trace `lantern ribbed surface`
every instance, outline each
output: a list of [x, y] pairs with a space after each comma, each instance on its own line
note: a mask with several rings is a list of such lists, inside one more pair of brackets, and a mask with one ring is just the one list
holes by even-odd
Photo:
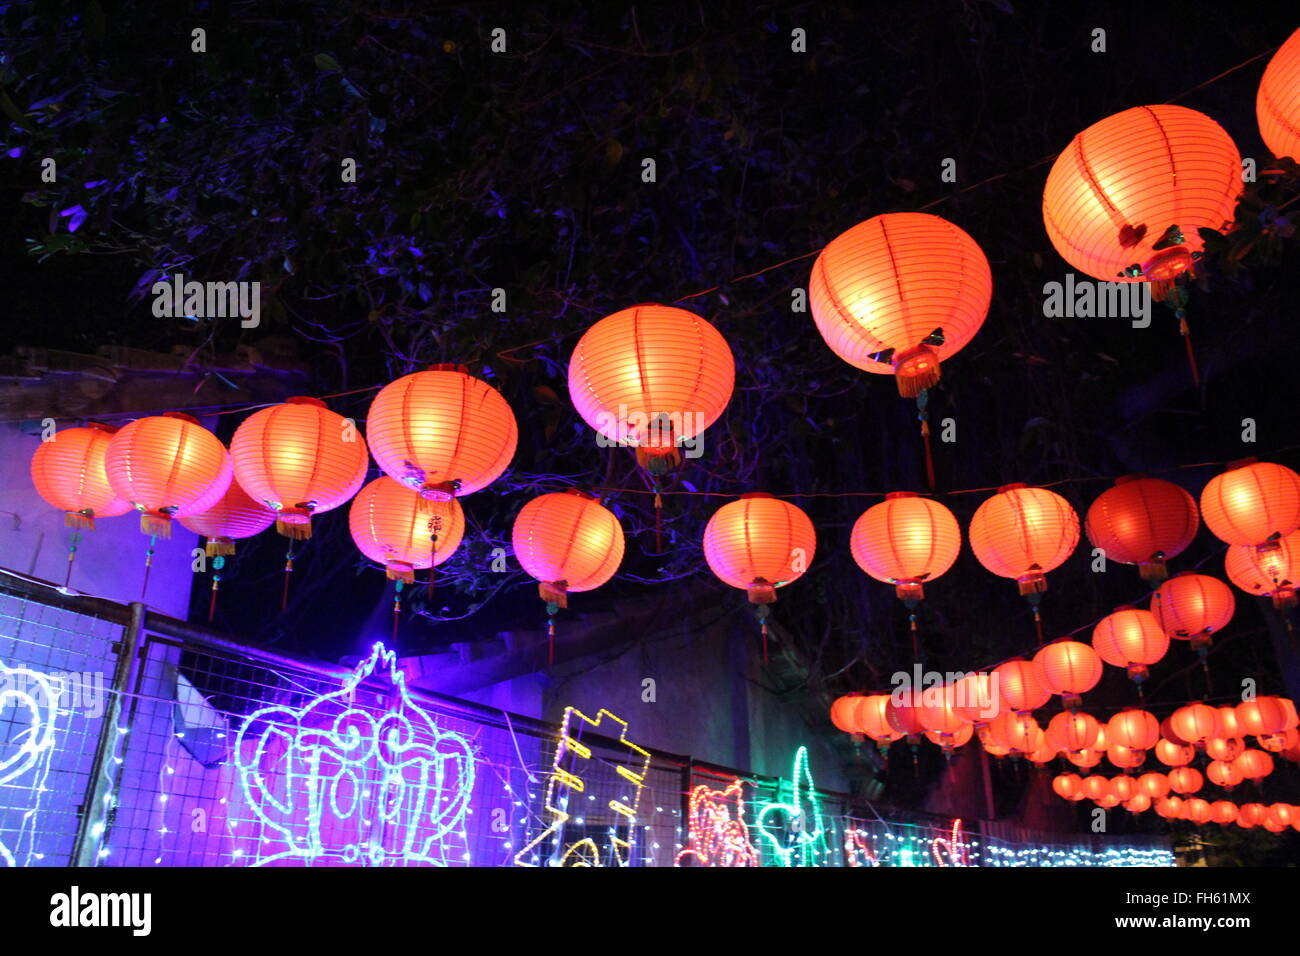
[[1272, 546], [1262, 550], [1253, 546], [1230, 545], [1225, 554], [1225, 571], [1230, 581], [1246, 593], [1258, 596], [1273, 595], [1280, 591], [1293, 590], [1300, 582], [1300, 529], [1284, 536]]
[[353, 499], [349, 511], [349, 530], [358, 549], [370, 559], [384, 566], [390, 579], [414, 580], [413, 572], [442, 564], [456, 551], [462, 539], [465, 523], [463, 511], [455, 499], [429, 500], [385, 475], [367, 484]]
[[1096, 741], [1099, 724], [1095, 717], [1082, 711], [1071, 712], [1064, 711], [1052, 716], [1046, 729], [1047, 740], [1056, 750], [1071, 752], [1091, 748]]
[[715, 575], [731, 586], [753, 590], [756, 584], [780, 588], [800, 577], [812, 562], [816, 543], [812, 522], [802, 510], [786, 501], [755, 492], [724, 505], [711, 517], [706, 526], [703, 542], [706, 561]]
[[34, 452], [30, 466], [33, 484], [40, 495], [47, 503], [65, 512], [65, 524], [69, 527], [89, 530], [94, 528], [94, 518], [119, 516], [131, 510], [131, 502], [118, 496], [110, 484], [105, 462], [108, 446], [115, 429], [109, 426], [93, 423], [86, 426], [69, 428], [56, 432], [49, 441], [42, 441]]
[[[988, 312], [992, 288], [991, 272], [985, 254], [967, 233], [940, 217], [922, 213], [888, 213], [863, 221], [832, 240], [815, 259], [809, 285], [809, 302], [816, 326], [829, 347], [843, 360], [860, 369], [881, 374], [896, 374], [901, 394], [912, 396], [939, 380], [939, 365], [965, 346], [978, 331]], [[940, 329], [942, 341], [922, 344]]]
[[1163, 579], [1166, 575], [1164, 561], [1181, 554], [1194, 538], [1199, 524], [1196, 502], [1189, 493], [1175, 483], [1155, 478], [1132, 476], [1118, 480], [1115, 486], [1103, 492], [1088, 509], [1085, 520], [1086, 535], [1093, 546], [1103, 549], [1106, 558], [1120, 563], [1138, 565], [1143, 578]]
[[861, 698], [856, 696], [841, 696], [832, 703], [830, 710], [830, 718], [833, 725], [841, 731], [849, 733], [860, 733], [856, 725], [856, 711], [857, 705]]
[[1010, 711], [1021, 712], [1031, 711], [1044, 705], [1050, 700], [1051, 692], [1042, 685], [1040, 678], [1031, 661], [1016, 659], [1001, 664], [993, 669], [1002, 701]]
[[1071, 555], [1079, 539], [1078, 515], [1066, 500], [1050, 490], [1014, 484], [1006, 486], [978, 507], [971, 521], [969, 535], [972, 549], [980, 563], [994, 574], [1020, 581], [1022, 593], [1045, 588], [1043, 575], [1057, 567]]
[[1093, 630], [1092, 647], [1106, 664], [1127, 668], [1133, 665], [1149, 666], [1161, 660], [1168, 651], [1170, 639], [1154, 615], [1148, 611], [1130, 607], [1119, 609], [1102, 619]]
[[570, 362], [568, 376], [571, 401], [586, 423], [612, 442], [641, 447], [671, 447], [677, 439], [691, 439], [718, 419], [731, 399], [735, 374], [733, 357], [726, 340], [708, 321], [684, 309], [654, 304], [641, 304], [606, 316], [587, 330], [577, 344]]
[[1257, 825], [1263, 821], [1266, 813], [1266, 809], [1262, 804], [1256, 803], [1247, 803], [1240, 805], [1238, 813], [1238, 822], [1244, 825], [1251, 826]]
[[1008, 710], [1003, 713], [989, 725], [988, 734], [994, 743], [1004, 746], [1017, 753], [1026, 754], [1033, 752], [1045, 739], [1044, 733], [1031, 714]]
[[955, 685], [950, 684], [939, 688], [926, 688], [920, 692], [921, 700], [920, 706], [921, 722], [926, 731], [948, 736], [958, 733], [963, 728], [969, 728], [971, 722], [956, 712], [954, 705], [957, 699]]
[[886, 721], [893, 730], [901, 735], [920, 735], [926, 731], [922, 718], [920, 707], [909, 702], [896, 700], [891, 696], [887, 701], [884, 709]]
[[1274, 762], [1271, 755], [1261, 750], [1245, 750], [1232, 762], [1247, 780], [1258, 780], [1271, 774], [1274, 769]]
[[1272, 462], [1247, 461], [1211, 478], [1201, 493], [1201, 510], [1207, 527], [1219, 539], [1231, 545], [1260, 545], [1275, 537], [1286, 535], [1300, 527], [1300, 475], [1289, 468]]
[[1226, 705], [1216, 708], [1216, 721], [1215, 736], [1222, 738], [1240, 738], [1244, 732], [1241, 728], [1235, 707]]
[[1188, 764], [1195, 758], [1195, 748], [1190, 744], [1176, 742], [1162, 736], [1157, 742], [1154, 749], [1157, 760], [1168, 767], [1180, 767]]
[[[1043, 204], [1044, 226], [1055, 249], [1072, 267], [1099, 281], [1142, 281], [1121, 273], [1133, 264], [1146, 269], [1147, 278], [1170, 279], [1191, 265], [1190, 255], [1203, 247], [1198, 228], [1221, 230], [1234, 216], [1236, 199], [1242, 190], [1241, 163], [1237, 148], [1224, 129], [1208, 116], [1182, 106], [1158, 105], [1131, 108], [1101, 120], [1077, 135], [1056, 160], [1046, 181]], [[1181, 232], [1182, 242], [1159, 252], [1153, 248], [1173, 225]]]
[[1035, 654], [1033, 662], [1040, 684], [1054, 694], [1069, 696], [1081, 695], [1092, 689], [1100, 679], [1102, 672], [1102, 663], [1096, 652], [1089, 645], [1070, 640], [1060, 640], [1046, 645]]
[[1225, 825], [1233, 823], [1236, 819], [1238, 814], [1238, 809], [1235, 803], [1225, 800], [1214, 801], [1211, 805], [1211, 821], [1216, 823]]
[[1206, 754], [1215, 761], [1230, 762], [1244, 750], [1244, 743], [1240, 738], [1218, 736], [1205, 739], [1205, 746]]
[[231, 460], [222, 442], [189, 415], [171, 412], [161, 415], [134, 420], [111, 436], [105, 456], [105, 465], [110, 484], [114, 491], [141, 512], [141, 531], [149, 535], [170, 536], [170, 518], [202, 513], [216, 504], [225, 493], [232, 478]]
[[311, 515], [327, 512], [351, 500], [364, 482], [369, 463], [366, 444], [356, 427], [316, 398], [296, 397], [256, 412], [239, 425], [231, 441], [231, 455], [236, 479], [249, 495], [277, 512], [277, 530], [291, 537], [310, 537]]
[[1170, 638], [1187, 639], [1214, 633], [1229, 623], [1235, 611], [1235, 600], [1230, 588], [1218, 579], [1207, 575], [1185, 572], [1164, 581], [1152, 597], [1150, 609]]
[[1081, 790], [1083, 781], [1077, 774], [1067, 773], [1054, 776], [1052, 783], [1052, 788], [1057, 795], [1067, 800], [1072, 800]]
[[1275, 157], [1287, 156], [1300, 162], [1300, 30], [1296, 30], [1271, 58], [1261, 80], [1257, 95], [1256, 112], [1261, 137]]
[[905, 492], [887, 494], [886, 500], [867, 509], [854, 524], [850, 539], [850, 547], [853, 558], [862, 570], [876, 580], [901, 586], [899, 596], [906, 596], [909, 587], [917, 588], [937, 578], [950, 569], [960, 551], [961, 537], [959, 526], [951, 511], [936, 501]]
[[1179, 819], [1181, 816], [1181, 810], [1183, 801], [1181, 797], [1171, 795], [1158, 799], [1155, 804], [1157, 814], [1167, 819]]
[[1217, 759], [1209, 762], [1206, 768], [1205, 776], [1215, 785], [1226, 788], [1234, 787], [1241, 783], [1244, 778], [1239, 768], [1231, 762]]
[[1165, 774], [1153, 771], [1142, 774], [1137, 781], [1139, 791], [1145, 793], [1154, 800], [1164, 797], [1169, 791], [1169, 781]]
[[516, 517], [511, 535], [515, 556], [528, 574], [543, 584], [564, 584], [564, 591], [579, 592], [591, 590], [607, 582], [621, 565], [625, 546], [623, 529], [617, 517], [592, 496], [572, 490], [542, 495], [527, 502]]
[[1146, 751], [1121, 744], [1111, 742], [1106, 749], [1106, 756], [1115, 767], [1122, 769], [1131, 769], [1139, 767], [1144, 763], [1146, 756]]
[[1191, 744], [1215, 735], [1217, 730], [1218, 716], [1214, 708], [1199, 702], [1186, 705], [1175, 710], [1170, 719], [1171, 728], [1181, 739]]
[[1239, 724], [1243, 731], [1250, 734], [1261, 735], [1276, 734], [1288, 728], [1288, 712], [1281, 699], [1275, 696], [1264, 695], [1238, 704], [1235, 709]]
[[891, 726], [887, 718], [887, 708], [891, 697], [886, 694], [876, 694], [857, 698], [856, 715], [856, 725], [860, 732], [864, 733], [878, 743], [887, 743], [900, 738], [904, 735]]
[[1199, 797], [1193, 797], [1184, 802], [1181, 813], [1182, 818], [1197, 825], [1209, 822], [1211, 815], [1211, 811], [1209, 802]]
[[269, 527], [276, 519], [275, 512], [251, 498], [237, 481], [232, 480], [224, 495], [214, 506], [199, 514], [179, 518], [185, 528], [208, 539], [205, 548], [209, 556], [229, 555], [235, 553], [234, 541], [254, 536]]
[[1137, 788], [1137, 784], [1135, 782], [1133, 796], [1128, 800], [1124, 804], [1125, 809], [1132, 813], [1142, 813], [1147, 811], [1151, 808], [1152, 802], [1151, 797]]
[[1106, 725], [1107, 739], [1117, 745], [1144, 751], [1153, 748], [1159, 739], [1159, 721], [1150, 713], [1142, 709], [1130, 708], [1113, 715]]
[[956, 713], [972, 723], [983, 724], [989, 723], [997, 717], [1004, 705], [1003, 700], [991, 672], [972, 672], [966, 674], [955, 682], [953, 708]]
[[370, 406], [367, 421], [367, 437], [371, 452], [380, 468], [390, 477], [430, 498], [466, 495], [488, 486], [507, 468], [515, 452], [518, 434], [516, 420], [506, 400], [491, 386], [457, 366], [438, 366], [398, 378], [381, 389]]

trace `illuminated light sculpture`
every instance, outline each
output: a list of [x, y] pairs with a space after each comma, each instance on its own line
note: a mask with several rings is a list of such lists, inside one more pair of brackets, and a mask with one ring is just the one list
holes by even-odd
[[149, 536], [170, 537], [171, 518], [202, 513], [217, 503], [225, 493], [232, 478], [231, 460], [223, 444], [192, 417], [181, 412], [169, 412], [162, 415], [136, 419], [113, 434], [105, 452], [105, 468], [113, 491], [141, 513], [140, 530]]
[[39, 444], [31, 460], [31, 476], [36, 490], [46, 502], [65, 513], [64, 525], [77, 531], [94, 529], [96, 518], [123, 515], [132, 509], [131, 502], [118, 496], [109, 482], [105, 461], [110, 438], [116, 431], [114, 427], [98, 423], [91, 423], [85, 426], [60, 430]]
[[1061, 695], [1065, 708], [1073, 710], [1081, 706], [1081, 695], [1092, 689], [1100, 679], [1103, 670], [1101, 660], [1090, 645], [1067, 639], [1061, 639], [1043, 646], [1036, 654], [1032, 661], [1041, 685], [1052, 693]]
[[717, 867], [754, 867], [760, 865], [760, 854], [750, 841], [745, 819], [743, 792], [744, 781], [737, 778], [723, 790], [712, 789], [705, 785], [696, 786], [691, 794], [688, 815], [688, 845], [677, 854], [673, 866], [682, 866], [684, 860], [691, 859], [696, 866]]
[[1279, 464], [1248, 458], [1228, 465], [1225, 471], [1211, 478], [1201, 493], [1201, 509], [1206, 525], [1215, 536], [1229, 545], [1270, 547], [1279, 539], [1300, 527], [1300, 474]]
[[[5, 727], [3, 744], [0, 748], [0, 792], [27, 789], [36, 794], [44, 791], [45, 785], [40, 779], [27, 783], [22, 777], [48, 764], [56, 746], [56, 722], [59, 710], [59, 691], [47, 675], [21, 666], [9, 667], [0, 659], [0, 727]], [[0, 867], [15, 867], [19, 865], [13, 851], [0, 839]], [[34, 807], [25, 814], [25, 821], [36, 813]], [[15, 807], [15, 803], [7, 802], [7, 807]]]
[[776, 601], [776, 589], [799, 579], [811, 564], [815, 553], [816, 537], [812, 522], [802, 510], [790, 503], [767, 494], [754, 492], [742, 495], [740, 499], [723, 505], [711, 516], [704, 531], [703, 546], [706, 560], [713, 573], [728, 585], [746, 590], [750, 603], [757, 605], [763, 640], [765, 663], [767, 659], [767, 606]]
[[1290, 157], [1300, 162], [1300, 30], [1296, 30], [1273, 56], [1265, 69], [1257, 94], [1256, 105], [1257, 119], [1261, 137], [1275, 157]]
[[756, 828], [771, 849], [778, 865], [784, 867], [798, 866], [811, 867], [819, 865], [818, 858], [823, 857], [827, 851], [824, 837], [825, 831], [820, 804], [809, 766], [808, 750], [804, 745], [795, 752], [790, 798], [783, 801], [785, 782], [780, 781], [776, 800], [763, 805], [758, 814]]
[[1131, 680], [1140, 685], [1149, 674], [1149, 666], [1161, 660], [1168, 651], [1170, 640], [1157, 619], [1151, 612], [1125, 605], [1103, 618], [1092, 631], [1092, 646], [1104, 663], [1125, 668]]
[[726, 341], [708, 321], [684, 309], [650, 303], [633, 306], [602, 318], [585, 332], [575, 347], [568, 370], [569, 395], [580, 416], [610, 444], [635, 447], [639, 464], [653, 475], [663, 474], [680, 464], [679, 447], [690, 442], [719, 418], [731, 399], [735, 375], [734, 359]]
[[1194, 538], [1199, 524], [1196, 502], [1187, 491], [1172, 482], [1140, 475], [1131, 475], [1117, 479], [1115, 485], [1101, 494], [1088, 509], [1085, 519], [1086, 535], [1094, 547], [1101, 548], [1107, 560], [1138, 565], [1141, 578], [1160, 582], [1168, 576], [1165, 562], [1183, 552]]
[[1229, 587], [1217, 578], [1191, 572], [1181, 572], [1163, 583], [1152, 597], [1150, 609], [1170, 638], [1192, 641], [1192, 648], [1203, 654], [1208, 650], [1212, 635], [1229, 623], [1235, 611], [1235, 600]]
[[465, 525], [463, 509], [455, 499], [427, 499], [388, 477], [382, 476], [367, 484], [353, 499], [349, 511], [349, 530], [355, 544], [364, 555], [384, 567], [389, 580], [414, 582], [414, 571], [434, 568], [449, 559], [461, 542]]
[[[550, 818], [549, 825], [515, 855], [514, 863], [521, 866], [539, 865], [542, 844], [547, 844], [546, 866], [630, 866], [638, 807], [651, 761], [650, 752], [628, 741], [628, 723], [602, 707], [594, 720], [570, 705], [565, 711], [545, 792], [544, 807]], [[618, 742], [626, 751], [625, 759], [616, 766], [615, 774], [628, 785], [631, 797], [621, 794], [606, 801], [604, 808], [612, 813], [601, 841], [589, 836], [566, 843], [566, 826], [575, 814], [570, 801], [588, 793], [588, 784], [595, 790], [593, 751], [579, 740], [582, 729], [601, 730], [607, 720], [619, 727]]]
[[963, 867], [970, 866], [969, 850], [962, 827], [962, 822], [960, 818], [954, 819], [949, 832], [946, 836], [933, 838], [931, 842], [931, 852], [937, 866], [958, 866]]
[[352, 498], [362, 486], [369, 464], [368, 449], [354, 422], [330, 410], [322, 400], [301, 395], [258, 411], [242, 421], [231, 440], [230, 453], [236, 480], [251, 497], [277, 512], [276, 530], [282, 535], [298, 541], [311, 538], [311, 517], [337, 508]]
[[1242, 189], [1240, 156], [1231, 138], [1214, 120], [1196, 111], [1172, 104], [1135, 107], [1102, 119], [1077, 135], [1056, 160], [1048, 176], [1043, 198], [1043, 219], [1050, 241], [1064, 260], [1093, 279], [1110, 282], [1153, 281], [1167, 284], [1190, 267], [1203, 242], [1198, 229], [1221, 230], [1234, 216], [1236, 200]]
[[940, 365], [967, 344], [983, 324], [991, 300], [992, 280], [988, 261], [975, 241], [957, 226], [935, 215], [907, 212], [882, 214], [857, 224], [828, 243], [814, 263], [809, 284], [809, 303], [817, 328], [831, 350], [852, 366], [875, 374], [894, 374], [901, 396], [914, 397], [940, 380]]
[[890, 492], [884, 501], [869, 508], [855, 521], [850, 538], [850, 550], [858, 566], [875, 580], [895, 585], [898, 598], [913, 604], [924, 597], [923, 585], [936, 579], [949, 570], [959, 554], [961, 542], [960, 527], [949, 509], [936, 501], [908, 492]]
[[1271, 596], [1274, 607], [1280, 610], [1295, 607], [1297, 603], [1296, 587], [1300, 585], [1300, 530], [1296, 530], [1263, 547], [1231, 544], [1225, 554], [1225, 570], [1228, 577], [1236, 586], [1252, 596]]
[[851, 827], [845, 829], [844, 844], [844, 855], [847, 866], [856, 868], [865, 865], [872, 867], [877, 867], [881, 864], [872, 844], [872, 837], [867, 831], [856, 827]]
[[465, 365], [442, 364], [398, 378], [379, 391], [368, 410], [366, 434], [373, 459], [388, 476], [429, 498], [444, 498], [471, 494], [493, 483], [508, 466], [517, 448], [518, 426], [510, 406], [499, 392], [482, 380], [469, 375]]
[[[317, 696], [299, 708], [273, 704], [246, 717], [232, 751], [241, 786], [250, 807], [266, 829], [253, 865], [307, 865], [442, 866], [465, 859], [468, 847], [465, 823], [475, 779], [476, 753], [467, 738], [447, 730], [412, 699], [394, 653], [377, 644], [340, 689]], [[357, 703], [365, 682], [379, 673], [391, 686], [385, 711], [377, 714]]]
[[624, 532], [616, 515], [602, 505], [597, 497], [574, 488], [562, 492], [543, 494], [527, 502], [516, 517], [512, 529], [513, 550], [523, 569], [539, 582], [538, 593], [546, 605], [548, 620], [548, 665], [554, 661], [555, 616], [559, 609], [568, 607], [568, 593], [593, 590], [610, 580], [621, 564], [625, 548]]

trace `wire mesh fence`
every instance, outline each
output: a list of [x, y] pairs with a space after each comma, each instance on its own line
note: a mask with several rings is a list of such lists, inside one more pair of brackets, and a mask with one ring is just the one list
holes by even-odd
[[85, 606], [0, 582], [0, 865], [253, 866], [759, 866], [1144, 865], [1173, 862], [1166, 845], [1116, 847], [1082, 840], [1063, 848], [1005, 830], [982, 839], [979, 823], [889, 818], [813, 787], [801, 749], [791, 779], [765, 778], [655, 751], [639, 743], [636, 729], [605, 709], [591, 715], [569, 707], [555, 725], [409, 687], [394, 657], [379, 645], [352, 669], [319, 665], [248, 648], [103, 601]]

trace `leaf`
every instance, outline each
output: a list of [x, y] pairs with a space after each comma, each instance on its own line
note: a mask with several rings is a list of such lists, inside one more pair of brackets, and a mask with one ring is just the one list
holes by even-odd
[[26, 130], [30, 131], [34, 131], [34, 127], [23, 112], [17, 107], [7, 93], [0, 89], [0, 108], [6, 116]]

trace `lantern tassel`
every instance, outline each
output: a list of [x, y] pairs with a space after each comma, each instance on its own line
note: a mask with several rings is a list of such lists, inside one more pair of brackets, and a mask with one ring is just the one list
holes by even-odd
[[210, 602], [208, 620], [210, 624], [214, 620], [221, 572], [224, 566], [225, 560], [224, 556], [217, 556], [214, 560], [213, 565], [214, 569], [213, 574]]
[[154, 538], [162, 537], [170, 540], [171, 518], [164, 514], [158, 514], [142, 513], [140, 521], [141, 532]]
[[757, 604], [755, 611], [760, 623], [760, 632], [762, 643], [763, 664], [766, 668], [769, 663], [768, 636], [769, 632], [768, 623], [768, 618], [770, 614], [770, 607], [768, 603]]
[[662, 553], [663, 549], [662, 544], [662, 497], [656, 484], [654, 502], [655, 518], [655, 541], [656, 553]]
[[232, 539], [225, 537], [220, 537], [216, 538], [208, 538], [205, 544], [205, 552], [208, 557], [229, 556], [233, 556], [236, 552], [236, 547], [235, 543]]
[[284, 577], [282, 595], [281, 613], [286, 611], [289, 597], [290, 577], [293, 571], [294, 557], [292, 548], [286, 553], [286, 562], [284, 570]]
[[1179, 316], [1179, 332], [1183, 339], [1190, 371], [1194, 386], [1198, 391], [1201, 386], [1200, 374], [1194, 349], [1190, 335], [1190, 331], [1185, 316]]
[[292, 540], [309, 540], [312, 536], [310, 521], [302, 523], [292, 523], [277, 518], [276, 529], [278, 533]]
[[395, 654], [398, 644], [398, 633], [400, 620], [401, 604], [401, 596], [405, 581], [400, 577], [395, 580], [395, 590], [393, 608], [393, 622], [391, 642], [391, 649]]
[[547, 600], [547, 613], [548, 617], [547, 624], [548, 645], [547, 660], [547, 665], [548, 669], [554, 666], [556, 627], [555, 617], [561, 605], [554, 601]]
[[73, 533], [69, 546], [64, 586], [65, 590], [69, 587], [71, 574], [74, 561], [81, 537], [81, 531], [78, 530]]
[[928, 419], [928, 389], [922, 389], [916, 394], [918, 417], [923, 445], [928, 490], [933, 493], [936, 487], [934, 464]]
[[151, 536], [150, 542], [146, 552], [146, 559], [141, 592], [141, 600], [143, 603], [147, 590], [153, 557], [155, 550], [156, 536]]
[[65, 527], [81, 531], [93, 531], [95, 527], [95, 522], [93, 512], [89, 510], [78, 512], [65, 512]]

